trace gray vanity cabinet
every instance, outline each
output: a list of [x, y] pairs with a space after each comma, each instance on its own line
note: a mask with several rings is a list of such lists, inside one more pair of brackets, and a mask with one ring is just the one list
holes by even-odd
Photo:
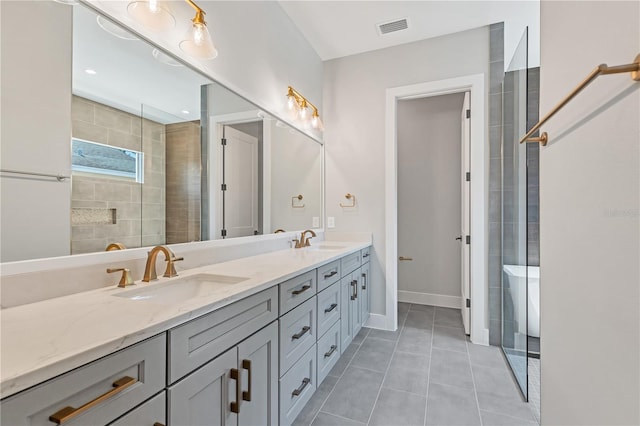
[[168, 389], [168, 426], [200, 425], [278, 425], [278, 326], [274, 321], [269, 325], [176, 383]]
[[361, 283], [362, 279], [361, 274], [361, 268], [358, 268], [351, 273], [350, 288], [351, 293], [349, 299], [349, 315], [351, 316], [352, 336], [356, 336], [362, 328], [362, 319], [363, 317], [361, 312], [362, 308], [361, 299], [362, 301]]
[[344, 352], [351, 342], [353, 338], [353, 321], [352, 321], [350, 300], [353, 293], [353, 287], [351, 283], [351, 274], [350, 274], [340, 280], [340, 286], [341, 314], [340, 329], [341, 343], [340, 348], [342, 354]]
[[367, 261], [361, 266], [360, 285], [360, 291], [359, 296], [360, 302], [361, 324], [363, 326], [365, 326], [370, 314], [370, 264], [368, 261], [368, 257], [363, 257], [363, 261]]
[[153, 425], [157, 426], [166, 424], [166, 392], [163, 391], [159, 394], [107, 426], [130, 426]]

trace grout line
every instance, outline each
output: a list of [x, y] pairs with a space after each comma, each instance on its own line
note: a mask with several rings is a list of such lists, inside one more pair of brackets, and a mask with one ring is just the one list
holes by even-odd
[[476, 403], [477, 408], [480, 422], [480, 425], [483, 426], [483, 421], [480, 408], [479, 406], [479, 402], [477, 393], [477, 389], [473, 372], [473, 367], [470, 356], [469, 349], [469, 344], [471, 343], [465, 340], [467, 350], [467, 354], [469, 362], [470, 369], [471, 371], [471, 375], [473, 386], [474, 396]]
[[[371, 411], [368, 419], [366, 423], [368, 425], [370, 422], [374, 412], [376, 408], [377, 403], [389, 370], [391, 365], [392, 360], [396, 350], [398, 344], [399, 338], [394, 342], [394, 348], [392, 352], [390, 357], [389, 362], [385, 371], [375, 400]], [[400, 333], [401, 335], [403, 327], [406, 322], [406, 316], [402, 323], [402, 327]]]
[[[502, 416], [507, 417], [511, 419], [518, 420], [523, 420], [531, 422], [533, 420], [529, 419], [526, 419], [519, 417], [514, 416], [499, 412], [488, 410], [480, 410], [481, 412], [483, 411], [488, 413], [495, 414]], [[533, 421], [535, 422], [535, 418]]]
[[[364, 425], [366, 424], [352, 419], [348, 418], [332, 413], [327, 412], [323, 412], [321, 413], [329, 415], [331, 416], [342, 419], [347, 420], [350, 422], [353, 422], [359, 424]], [[318, 411], [318, 415], [320, 412], [322, 411]], [[314, 419], [315, 421], [315, 418]]]
[[435, 331], [435, 323], [436, 309], [434, 309], [433, 316], [433, 320], [431, 330], [431, 344], [429, 350], [429, 367], [427, 373], [427, 389], [425, 397], [424, 424], [426, 426], [427, 421], [428, 403], [429, 390], [431, 382], [430, 372], [432, 364], [433, 342]]

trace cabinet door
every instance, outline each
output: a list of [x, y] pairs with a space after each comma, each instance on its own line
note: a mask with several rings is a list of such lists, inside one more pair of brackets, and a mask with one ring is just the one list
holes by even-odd
[[139, 426], [166, 425], [166, 394], [164, 391], [152, 398], [114, 422], [109, 424], [109, 426]]
[[353, 293], [353, 287], [351, 284], [351, 273], [341, 279], [340, 285], [341, 289], [340, 298], [341, 296], [341, 330], [340, 334], [341, 338], [341, 344], [340, 348], [342, 353], [344, 352], [351, 342], [353, 338], [353, 325], [351, 312], [353, 309], [351, 302], [351, 297]]
[[352, 336], [356, 336], [362, 327], [361, 308], [360, 302], [361, 296], [360, 284], [361, 280], [361, 269], [357, 268], [351, 275], [350, 288], [352, 294], [349, 301], [350, 301], [351, 308], [350, 312], [352, 319], [351, 321], [352, 325]]
[[242, 400], [240, 404], [239, 424], [250, 426], [272, 426], [278, 425], [278, 323], [274, 322], [238, 345], [238, 365], [242, 372], [241, 376], [242, 390]]
[[362, 326], [365, 326], [370, 314], [370, 263], [368, 262], [362, 265], [360, 279], [361, 279], [360, 286], [360, 290], [361, 322]]
[[237, 369], [237, 348], [234, 347], [208, 363], [201, 368], [169, 388], [168, 393], [168, 420], [169, 426], [202, 426], [207, 425], [236, 426], [238, 422], [238, 415], [231, 410], [232, 403], [239, 404], [238, 397], [240, 383], [232, 378], [232, 370]]

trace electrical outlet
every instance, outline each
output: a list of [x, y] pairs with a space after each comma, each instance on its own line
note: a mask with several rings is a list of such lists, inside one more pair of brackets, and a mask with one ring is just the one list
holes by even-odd
[[319, 217], [313, 217], [312, 220], [312, 227], [315, 228], [319, 228]]
[[335, 217], [328, 217], [327, 220], [327, 227], [330, 228], [335, 228]]

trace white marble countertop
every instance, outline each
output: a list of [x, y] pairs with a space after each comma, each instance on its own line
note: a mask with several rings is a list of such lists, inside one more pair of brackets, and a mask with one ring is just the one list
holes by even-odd
[[[160, 333], [194, 318], [215, 310], [353, 252], [369, 246], [370, 242], [340, 242], [328, 241], [308, 248], [282, 250], [179, 272], [179, 277], [162, 278], [149, 284], [137, 282], [135, 286], [123, 289], [113, 286], [1, 310], [0, 315], [1, 346], [0, 351], [0, 397], [4, 398], [103, 356]], [[135, 300], [113, 296], [119, 293], [179, 280], [203, 273], [208, 273], [249, 278], [239, 283], [222, 285], [211, 293], [175, 303], [160, 303], [153, 300]]]

